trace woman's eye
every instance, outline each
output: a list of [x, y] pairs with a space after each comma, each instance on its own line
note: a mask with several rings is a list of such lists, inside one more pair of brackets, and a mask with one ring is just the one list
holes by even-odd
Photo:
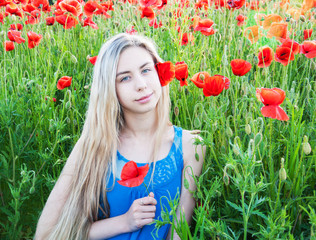
[[148, 68], [146, 69], [145, 69], [141, 72], [146, 73], [150, 71], [150, 69]]
[[127, 77], [123, 77], [121, 80], [121, 82], [125, 81], [129, 79], [129, 76], [125, 76]]

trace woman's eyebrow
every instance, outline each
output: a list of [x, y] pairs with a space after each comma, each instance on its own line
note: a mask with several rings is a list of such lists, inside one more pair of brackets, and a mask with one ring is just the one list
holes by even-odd
[[[118, 76], [123, 74], [130, 73], [130, 71], [125, 71], [117, 73], [116, 77], [118, 77]], [[151, 62], [147, 62], [145, 63], [138, 68], [141, 69], [142, 68], [148, 64], [152, 63]]]

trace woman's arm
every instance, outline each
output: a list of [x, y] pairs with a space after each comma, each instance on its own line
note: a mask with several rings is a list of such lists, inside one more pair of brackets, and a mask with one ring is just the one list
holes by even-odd
[[81, 140], [79, 139], [75, 146], [66, 163], [55, 185], [48, 198], [38, 222], [35, 237], [36, 240], [46, 239], [52, 229], [57, 222], [61, 211], [68, 197], [69, 193], [69, 189], [73, 176], [73, 170], [74, 172], [76, 162], [78, 158], [78, 151], [81, 146]]
[[[190, 191], [196, 191], [196, 185], [194, 180], [191, 176], [193, 171], [194, 176], [200, 176], [202, 169], [204, 160], [204, 156], [206, 147], [202, 147], [201, 145], [194, 145], [195, 139], [200, 137], [196, 135], [192, 135], [189, 131], [183, 130], [183, 156], [184, 166], [182, 176], [182, 181], [181, 194], [177, 211], [176, 215], [179, 220], [180, 218], [180, 211], [185, 214], [185, 217], [188, 224], [190, 225], [195, 205], [195, 201]], [[184, 187], [184, 181], [185, 177], [189, 183], [189, 190]], [[170, 228], [167, 238], [168, 240], [171, 239], [171, 234], [172, 228]], [[181, 239], [174, 230], [174, 235], [173, 239]], [[195, 157], [196, 152], [199, 156], [199, 162]]]

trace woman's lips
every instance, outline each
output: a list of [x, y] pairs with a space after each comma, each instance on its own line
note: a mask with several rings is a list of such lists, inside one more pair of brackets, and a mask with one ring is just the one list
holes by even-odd
[[137, 100], [136, 101], [140, 103], [145, 103], [149, 101], [152, 95], [152, 93], [150, 94], [145, 96]]

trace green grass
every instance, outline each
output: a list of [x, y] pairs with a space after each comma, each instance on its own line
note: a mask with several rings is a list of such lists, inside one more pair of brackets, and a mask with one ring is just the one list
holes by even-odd
[[[197, 190], [194, 194], [197, 201], [204, 204], [195, 208], [194, 220], [190, 228], [184, 221], [171, 224], [183, 238], [202, 239], [313, 239], [315, 231], [316, 137], [316, 66], [315, 59], [308, 59], [299, 53], [287, 67], [275, 61], [270, 67], [263, 69], [256, 67], [259, 46], [269, 45], [274, 51], [279, 42], [263, 37], [254, 45], [241, 35], [245, 26], [237, 27], [235, 17], [241, 13], [251, 18], [255, 12], [245, 8], [235, 11], [224, 9], [217, 10], [212, 7], [207, 11], [203, 10], [216, 24], [217, 34], [207, 37], [198, 32], [194, 33], [194, 45], [180, 46], [176, 24], [180, 22], [182, 31], [188, 31], [191, 21], [185, 21], [186, 16], [193, 17], [193, 5], [184, 9], [180, 21], [169, 16], [175, 8], [172, 4], [160, 13], [159, 18], [163, 24], [162, 28], [154, 29], [148, 26], [149, 19], [141, 19], [137, 7], [128, 4], [117, 3], [110, 19], [94, 18], [100, 30], [79, 26], [65, 31], [57, 22], [54, 26], [45, 26], [44, 13], [39, 24], [23, 26], [22, 36], [27, 40], [26, 33], [30, 30], [43, 35], [41, 43], [33, 49], [28, 49], [27, 44], [15, 44], [14, 51], [6, 52], [1, 46], [0, 75], [0, 191], [0, 239], [30, 239], [34, 235], [37, 222], [44, 205], [73, 147], [80, 135], [86, 112], [89, 93], [88, 87], [91, 83], [93, 66], [86, 59], [87, 55], [96, 56], [101, 46], [108, 38], [133, 26], [140, 33], [153, 39], [159, 47], [158, 51], [164, 60], [173, 62], [184, 61], [189, 65], [189, 77], [200, 71], [208, 71], [211, 75], [220, 74], [229, 78], [231, 82], [230, 88], [216, 97], [204, 97], [202, 91], [189, 81], [189, 86], [181, 88], [177, 80], [170, 84], [172, 108], [170, 117], [173, 123], [186, 129], [201, 129], [202, 144], [208, 146], [202, 175], [196, 179]], [[282, 107], [291, 119], [286, 122], [264, 118], [260, 111], [263, 104], [256, 99], [256, 89], [262, 87], [270, 88], [279, 87], [287, 93]], [[229, 62], [237, 58], [245, 59], [253, 65], [251, 71], [242, 77], [233, 76]], [[315, 22], [305, 21], [289, 22], [289, 28], [296, 32], [295, 40], [301, 44], [304, 29], [315, 28]], [[9, 15], [1, 26], [1, 43], [8, 39], [6, 35], [10, 24], [22, 21]], [[61, 91], [56, 88], [57, 80], [63, 76], [73, 76], [72, 86]], [[307, 156], [303, 150], [303, 137], [307, 135], [312, 152]], [[280, 180], [281, 158], [284, 158], [285, 180]], [[264, 6], [268, 13], [274, 13], [273, 1]], [[277, 10], [283, 18], [284, 12]], [[52, 102], [53, 96], [58, 101]], [[312, 39], [316, 36], [314, 31]]]

